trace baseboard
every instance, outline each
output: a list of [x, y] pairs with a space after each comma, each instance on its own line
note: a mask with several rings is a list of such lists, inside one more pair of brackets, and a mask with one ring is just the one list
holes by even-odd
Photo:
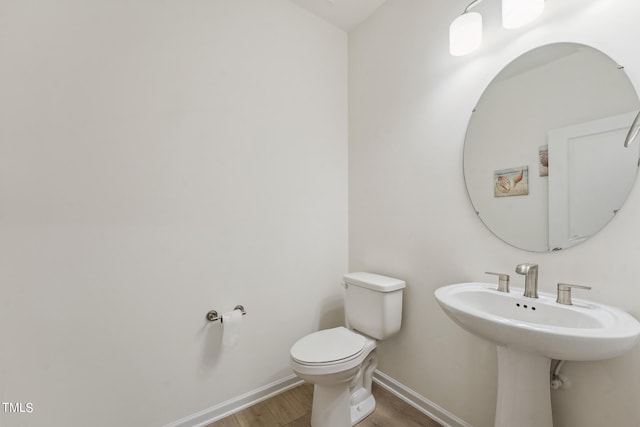
[[303, 381], [293, 374], [287, 377], [246, 393], [194, 414], [164, 426], [165, 427], [203, 427], [207, 425], [271, 397], [284, 392], [303, 383]]
[[445, 427], [472, 427], [471, 425], [419, 394], [405, 386], [389, 376], [376, 369], [373, 379], [376, 383], [397, 397], [418, 410], [431, 418]]

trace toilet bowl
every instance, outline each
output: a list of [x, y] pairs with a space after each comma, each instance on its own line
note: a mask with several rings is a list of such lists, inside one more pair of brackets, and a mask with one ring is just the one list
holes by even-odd
[[359, 422], [375, 410], [375, 399], [371, 392], [373, 374], [377, 366], [376, 348], [378, 340], [383, 340], [397, 333], [401, 326], [402, 297], [405, 281], [363, 272], [343, 275], [343, 285], [345, 289], [345, 316], [348, 327], [340, 327], [314, 332], [300, 339], [290, 349], [290, 365], [296, 375], [308, 382], [314, 384], [314, 390], [311, 423], [311, 427], [351, 427]]
[[359, 422], [375, 410], [375, 400], [371, 392], [371, 384], [373, 373], [377, 365], [377, 360], [375, 356], [376, 341], [343, 327], [339, 327], [312, 333], [297, 341], [291, 349], [291, 366], [295, 374], [304, 380], [314, 385], [311, 427], [351, 427]]

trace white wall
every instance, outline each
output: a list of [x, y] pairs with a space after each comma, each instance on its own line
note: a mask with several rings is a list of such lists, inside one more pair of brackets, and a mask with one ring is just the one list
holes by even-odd
[[[0, 336], [0, 402], [33, 402], [33, 414], [0, 414], [1, 426], [160, 426], [289, 375], [288, 352], [292, 343], [306, 332], [342, 322], [339, 281], [347, 266], [347, 35], [285, 0], [113, 0], [0, 0]], [[229, 310], [242, 303], [248, 311], [237, 347], [220, 350], [220, 325], [207, 325], [205, 314], [209, 309]]]
[[[548, 0], [544, 14], [531, 27], [509, 31], [501, 29], [499, 1], [486, 1], [476, 8], [484, 15], [485, 39], [480, 51], [459, 59], [448, 54], [448, 26], [469, 2], [409, 0], [390, 0], [368, 21], [350, 34], [349, 108], [350, 120], [350, 218], [350, 270], [371, 270], [408, 280], [402, 333], [382, 345], [380, 352], [380, 369], [476, 427], [493, 426], [496, 379], [496, 347], [465, 332], [446, 317], [433, 298], [435, 288], [452, 283], [475, 280], [495, 280], [484, 274], [485, 270], [511, 272], [514, 285], [524, 279], [514, 273], [515, 264], [532, 261], [540, 265], [540, 290], [554, 293], [556, 282], [587, 283], [595, 288], [586, 296], [600, 302], [619, 306], [640, 318], [640, 288], [636, 285], [640, 252], [640, 186], [635, 187], [623, 209], [602, 232], [579, 246], [557, 253], [529, 253], [509, 246], [492, 235], [474, 213], [465, 191], [462, 169], [463, 140], [471, 112], [487, 84], [508, 62], [534, 47], [555, 42], [568, 41], [592, 45], [623, 65], [636, 87], [640, 90], [640, 59], [633, 41], [640, 38], [637, 22], [640, 6], [636, 1], [582, 0]], [[566, 363], [563, 371], [573, 384], [572, 389], [552, 393], [555, 426], [562, 427], [587, 427], [640, 425], [640, 346], [618, 359], [599, 362]]]

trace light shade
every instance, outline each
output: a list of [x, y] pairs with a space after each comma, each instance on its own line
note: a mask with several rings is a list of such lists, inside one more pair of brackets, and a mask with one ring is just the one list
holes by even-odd
[[517, 28], [525, 25], [536, 19], [544, 10], [544, 0], [502, 0], [502, 24], [504, 28], [509, 29]]
[[449, 31], [450, 51], [451, 55], [456, 56], [461, 56], [470, 53], [479, 47], [482, 42], [482, 17], [479, 13], [473, 12], [468, 12], [459, 16], [451, 23]]

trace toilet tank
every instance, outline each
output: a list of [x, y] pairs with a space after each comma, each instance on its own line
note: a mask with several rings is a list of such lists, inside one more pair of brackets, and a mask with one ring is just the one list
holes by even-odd
[[345, 316], [349, 327], [378, 340], [383, 340], [397, 333], [401, 325], [403, 290], [406, 286], [404, 281], [389, 277], [364, 272], [348, 273], [343, 276], [343, 284], [345, 288]]

